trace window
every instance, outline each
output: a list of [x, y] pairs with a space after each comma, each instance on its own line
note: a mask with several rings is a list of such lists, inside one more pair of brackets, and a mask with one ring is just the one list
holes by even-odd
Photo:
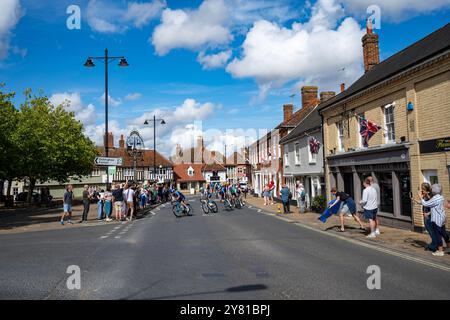
[[412, 209], [410, 195], [411, 188], [411, 184], [409, 172], [401, 172], [397, 173], [400, 186], [401, 200], [401, 209], [400, 214], [403, 216], [411, 217], [412, 215]]
[[386, 130], [385, 135], [385, 142], [388, 143], [394, 143], [395, 141], [395, 137], [394, 116], [394, 106], [395, 105], [391, 104], [384, 107], [384, 111], [385, 129]]
[[312, 138], [314, 137], [310, 137], [310, 138], [308, 138], [308, 144], [307, 148], [308, 148], [309, 159], [309, 163], [311, 164], [315, 164], [317, 159], [317, 154], [312, 153], [311, 151], [311, 147], [309, 145], [309, 139]]
[[336, 123], [338, 134], [337, 136], [338, 140], [338, 150], [340, 151], [344, 151], [344, 133], [343, 122], [340, 122]]
[[295, 145], [295, 165], [300, 165], [301, 163], [300, 149], [300, 145], [301, 144], [297, 143]]
[[15, 197], [19, 194], [19, 190], [18, 187], [13, 187], [12, 190], [13, 196]]
[[124, 172], [124, 176], [127, 177], [134, 177], [134, 170], [132, 169], [125, 169]]
[[91, 174], [92, 177], [96, 177], [100, 176], [100, 170], [98, 169], [94, 169]]
[[423, 170], [424, 183], [425, 182], [426, 182], [432, 185], [435, 184], [439, 183], [438, 180], [438, 175], [437, 170]]
[[194, 174], [194, 169], [191, 167], [189, 167], [187, 171], [187, 173], [189, 176], [193, 176]]
[[284, 162], [285, 166], [289, 166], [289, 154], [287, 148], [286, 149], [284, 153]]
[[357, 120], [358, 124], [356, 127], [357, 127], [357, 132], [356, 132], [358, 139], [358, 148], [363, 148], [362, 137], [360, 133], [360, 127], [359, 120], [360, 122], [359, 118], [364, 116], [364, 114], [358, 114]]

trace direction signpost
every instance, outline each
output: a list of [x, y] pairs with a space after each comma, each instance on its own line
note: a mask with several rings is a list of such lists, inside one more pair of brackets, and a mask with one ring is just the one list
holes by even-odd
[[123, 164], [123, 158], [118, 158], [100, 157], [96, 157], [94, 161], [95, 164], [99, 166], [122, 166]]

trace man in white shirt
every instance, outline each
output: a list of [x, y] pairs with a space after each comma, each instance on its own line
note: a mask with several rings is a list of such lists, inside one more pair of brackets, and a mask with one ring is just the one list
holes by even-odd
[[377, 220], [378, 206], [378, 198], [377, 191], [371, 185], [370, 179], [366, 178], [364, 182], [364, 187], [362, 199], [360, 203], [363, 207], [365, 216], [369, 221], [371, 233], [366, 237], [370, 238], [374, 238], [380, 234], [379, 228]]
[[124, 198], [126, 202], [128, 208], [130, 212], [130, 217], [126, 219], [128, 220], [132, 220], [134, 212], [134, 196], [135, 192], [134, 191], [129, 184], [126, 188], [124, 191]]

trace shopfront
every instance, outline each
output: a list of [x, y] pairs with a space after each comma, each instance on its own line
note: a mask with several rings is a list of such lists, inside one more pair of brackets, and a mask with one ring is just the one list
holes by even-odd
[[364, 188], [363, 183], [366, 177], [372, 176], [380, 188], [379, 209], [379, 214], [382, 219], [384, 224], [407, 228], [411, 228], [412, 220], [412, 204], [410, 200], [411, 184], [409, 157], [409, 151], [406, 145], [400, 144], [358, 151], [348, 152], [344, 154], [331, 156], [327, 157], [327, 162], [329, 170], [331, 186], [335, 186], [349, 194], [359, 203]]

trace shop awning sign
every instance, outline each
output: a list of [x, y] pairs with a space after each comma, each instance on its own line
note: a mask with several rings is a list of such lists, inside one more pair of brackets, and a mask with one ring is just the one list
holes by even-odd
[[450, 137], [445, 137], [447, 138], [441, 138], [428, 140], [419, 142], [420, 150], [421, 153], [428, 153], [443, 152], [450, 151]]

